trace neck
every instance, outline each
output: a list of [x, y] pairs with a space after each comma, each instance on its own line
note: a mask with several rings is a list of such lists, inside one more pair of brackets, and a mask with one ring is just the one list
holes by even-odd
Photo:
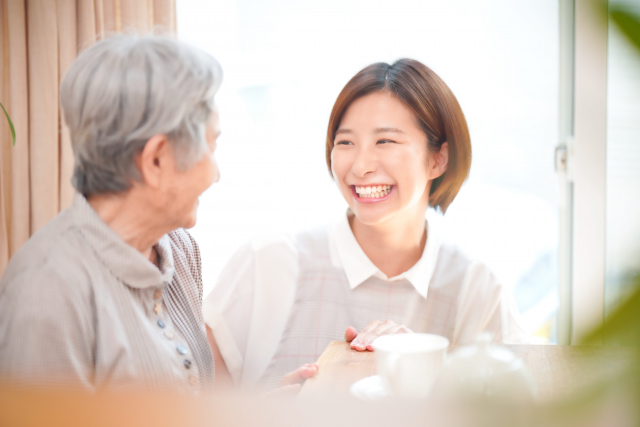
[[420, 260], [426, 243], [425, 219], [426, 207], [410, 214], [374, 225], [367, 225], [361, 222], [354, 216], [349, 218], [351, 228], [358, 243], [368, 257], [378, 269], [388, 277], [394, 277], [408, 270]]
[[157, 258], [153, 247], [163, 235], [172, 230], [157, 221], [162, 216], [151, 207], [151, 205], [145, 202], [146, 198], [142, 197], [133, 190], [126, 191], [126, 193], [88, 196], [87, 201], [102, 220], [118, 235], [128, 244], [137, 250], [150, 261], [157, 265]]

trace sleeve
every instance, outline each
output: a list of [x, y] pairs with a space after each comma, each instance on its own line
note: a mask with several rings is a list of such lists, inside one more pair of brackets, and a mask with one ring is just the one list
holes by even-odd
[[211, 329], [226, 365], [235, 383], [239, 382], [242, 372], [244, 360], [252, 317], [254, 286], [254, 255], [250, 244], [245, 244], [232, 256], [223, 269], [213, 289], [203, 301], [203, 314], [205, 322]]
[[93, 329], [94, 321], [91, 301], [83, 293], [80, 285], [61, 278], [56, 272], [46, 268], [40, 268], [17, 275], [9, 282], [5, 284], [0, 300], [0, 375], [5, 379], [42, 385], [68, 386], [94, 389], [93, 381], [95, 337]]
[[204, 300], [203, 311], [205, 322], [211, 328], [222, 356], [235, 383], [249, 386], [253, 386], [260, 378], [276, 351], [293, 305], [296, 279], [298, 274], [297, 253], [290, 239], [280, 237], [257, 239], [239, 249], [231, 258], [223, 270], [214, 288]]
[[527, 336], [520, 324], [520, 316], [510, 291], [498, 281], [495, 276], [485, 264], [473, 262], [466, 270], [458, 300], [458, 311], [453, 338], [454, 343], [464, 344], [473, 342], [478, 333], [487, 331], [494, 333], [494, 341], [504, 343], [519, 344], [528, 342]]

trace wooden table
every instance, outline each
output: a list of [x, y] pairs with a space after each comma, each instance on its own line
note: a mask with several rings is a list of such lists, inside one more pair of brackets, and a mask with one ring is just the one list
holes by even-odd
[[[634, 349], [621, 347], [537, 345], [507, 345], [508, 348], [524, 361], [533, 378], [540, 401], [550, 400], [579, 390], [603, 377], [611, 374], [634, 360]], [[341, 341], [332, 341], [318, 360], [319, 371], [315, 378], [307, 380], [301, 392], [301, 397], [317, 394], [348, 395], [351, 384], [365, 377], [375, 375], [375, 354], [371, 352], [359, 352], [350, 349], [348, 343]]]

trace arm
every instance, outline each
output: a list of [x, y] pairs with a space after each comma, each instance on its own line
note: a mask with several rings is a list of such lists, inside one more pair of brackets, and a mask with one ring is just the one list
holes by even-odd
[[210, 327], [206, 325], [207, 338], [213, 354], [215, 369], [215, 392], [219, 393], [233, 387], [233, 380], [219, 349], [212, 331]]
[[228, 386], [240, 383], [243, 371], [245, 355], [253, 312], [254, 276], [253, 253], [250, 245], [243, 245], [231, 258], [223, 269], [213, 289], [203, 301], [203, 315], [206, 325], [207, 336], [214, 356], [216, 388]]
[[214, 355], [224, 362], [226, 370], [215, 373], [223, 375], [227, 372], [235, 385], [253, 386], [260, 377], [268, 365], [276, 350], [293, 303], [297, 273], [297, 253], [289, 239], [278, 237], [253, 242], [240, 248], [229, 261], [223, 270], [214, 288], [205, 300], [203, 310], [206, 323], [210, 330], [210, 341]]

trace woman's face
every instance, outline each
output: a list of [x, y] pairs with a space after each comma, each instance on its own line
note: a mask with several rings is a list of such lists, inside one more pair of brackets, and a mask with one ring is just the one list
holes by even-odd
[[[438, 168], [439, 154], [432, 156], [427, 151], [427, 136], [420, 128], [412, 111], [394, 95], [385, 91], [379, 91], [362, 97], [353, 102], [346, 111], [337, 131], [331, 156], [333, 177], [338, 184], [343, 196], [359, 221], [367, 225], [378, 225], [390, 220], [416, 215], [424, 215], [428, 205], [430, 181], [443, 173], [442, 164]], [[446, 158], [443, 165], [446, 169]]]
[[216, 142], [220, 133], [218, 109], [215, 109], [207, 125], [206, 138], [208, 148], [197, 163], [184, 171], [177, 171], [172, 179], [172, 197], [169, 198], [171, 204], [166, 208], [172, 212], [172, 216], [175, 221], [174, 228], [191, 228], [196, 224], [199, 196], [214, 183], [220, 180], [220, 172], [214, 154], [216, 147]]

